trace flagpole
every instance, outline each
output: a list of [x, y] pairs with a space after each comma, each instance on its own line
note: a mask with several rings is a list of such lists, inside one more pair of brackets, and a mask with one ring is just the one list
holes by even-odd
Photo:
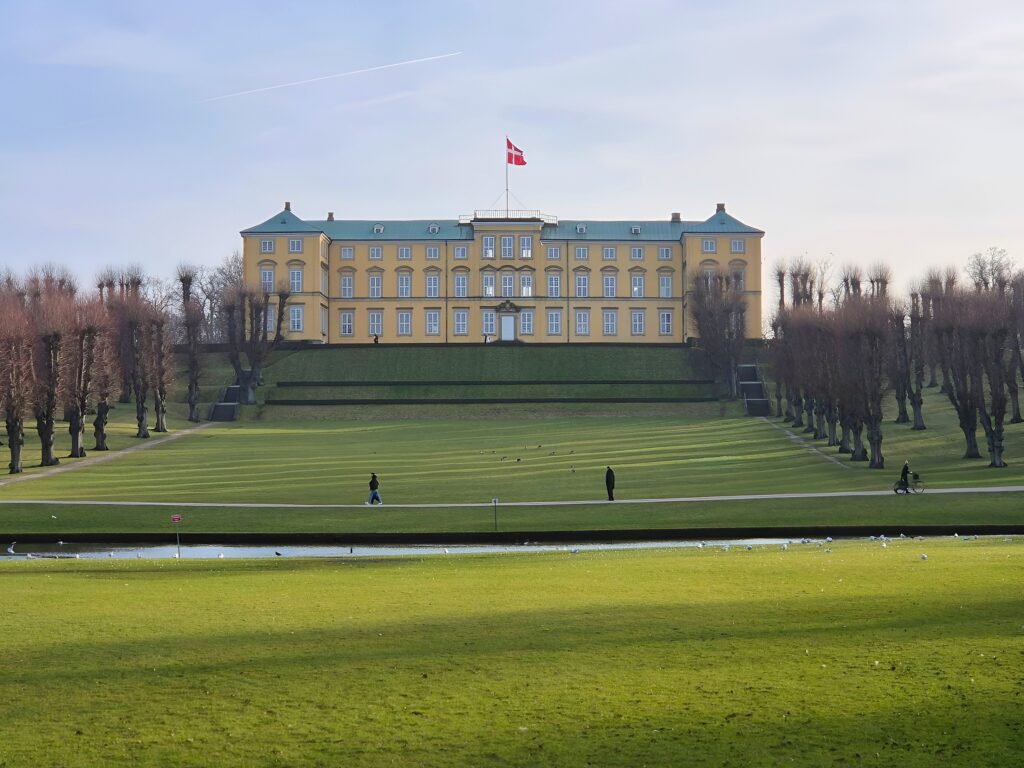
[[[509, 193], [508, 170], [509, 165], [508, 158], [508, 150], [506, 145], [506, 156], [505, 171], [506, 183], [505, 187], [506, 197], [506, 220], [509, 216]], [[506, 136], [507, 144], [508, 146], [508, 139]]]

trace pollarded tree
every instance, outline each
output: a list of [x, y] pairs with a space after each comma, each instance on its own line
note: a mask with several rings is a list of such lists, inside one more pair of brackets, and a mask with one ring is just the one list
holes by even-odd
[[1007, 466], [1004, 460], [1004, 424], [1008, 403], [1007, 374], [1015, 375], [1009, 338], [1015, 330], [1009, 298], [1004, 291], [997, 290], [977, 294], [969, 299], [965, 320], [974, 343], [971, 351], [974, 358], [971, 374], [973, 391], [978, 395], [978, 415], [985, 434], [991, 467], [1002, 468]]
[[901, 301], [890, 304], [889, 315], [890, 346], [887, 358], [888, 376], [893, 389], [897, 406], [896, 424], [909, 423], [910, 417], [906, 407], [910, 391], [910, 382], [911, 372], [909, 328], [907, 307]]
[[[276, 310], [270, 302], [270, 294], [255, 292], [245, 287], [232, 289], [224, 298], [223, 310], [225, 318], [228, 353], [240, 390], [240, 402], [253, 405], [256, 401], [255, 390], [262, 379], [263, 368], [273, 350], [283, 339], [283, 329], [287, 303], [290, 297], [288, 284], [282, 281], [277, 288], [276, 297], [277, 301]], [[267, 330], [272, 321], [274, 330], [272, 334]], [[249, 367], [243, 367], [243, 356]]]
[[105, 309], [97, 298], [76, 301], [73, 310], [73, 318], [67, 333], [63, 358], [64, 398], [64, 408], [69, 424], [68, 430], [71, 438], [70, 458], [80, 458], [86, 455], [84, 447], [85, 418], [94, 395], [93, 387], [97, 369], [104, 361], [98, 361], [96, 353], [100, 335], [106, 332]]
[[148, 357], [146, 368], [151, 377], [150, 385], [153, 391], [154, 403], [155, 432], [167, 432], [166, 419], [166, 403], [167, 391], [173, 375], [173, 347], [171, 335], [168, 329], [169, 318], [164, 310], [153, 306], [147, 306], [147, 326], [145, 330], [145, 353]]
[[926, 427], [923, 416], [923, 397], [925, 370], [927, 364], [926, 351], [927, 327], [928, 317], [925, 310], [922, 292], [919, 290], [912, 293], [909, 314], [909, 328], [907, 348], [908, 362], [908, 395], [913, 415], [913, 430], [924, 430]]
[[738, 396], [737, 368], [740, 362], [745, 336], [745, 323], [746, 301], [740, 288], [732, 284], [728, 276], [716, 273], [698, 275], [693, 282], [690, 304], [700, 337], [701, 347], [712, 366], [721, 376], [721, 380], [727, 384], [731, 399]]
[[115, 395], [121, 379], [119, 356], [116, 349], [113, 329], [111, 325], [111, 316], [104, 307], [102, 330], [97, 336], [94, 352], [95, 365], [93, 380], [93, 389], [95, 393], [95, 418], [93, 422], [94, 445], [93, 451], [108, 451], [106, 428], [112, 399]]
[[963, 291], [951, 286], [942, 290], [942, 295], [932, 295], [933, 313], [932, 325], [943, 383], [942, 388], [958, 416], [959, 426], [964, 436], [966, 446], [963, 458], [981, 458], [977, 437], [978, 415], [978, 404], [981, 394], [975, 387], [977, 380], [973, 375], [973, 368], [977, 363], [973, 346], [975, 342], [968, 328], [968, 318], [969, 304]]
[[24, 420], [30, 408], [32, 377], [32, 355], [34, 340], [33, 325], [25, 304], [25, 298], [20, 286], [12, 279], [8, 277], [0, 288], [0, 317], [4, 318], [0, 326], [0, 406], [4, 410], [7, 441], [10, 455], [9, 474], [22, 473], [22, 450], [24, 443]]
[[55, 425], [57, 416], [57, 406], [62, 400], [65, 383], [61, 375], [63, 346], [72, 321], [75, 286], [68, 272], [48, 265], [31, 274], [27, 282], [28, 310], [32, 323], [34, 338], [32, 376], [31, 405], [41, 446], [41, 467], [60, 464], [54, 452]]
[[203, 307], [193, 293], [193, 287], [200, 271], [194, 266], [183, 264], [178, 266], [177, 277], [181, 287], [182, 311], [186, 348], [188, 379], [187, 398], [189, 409], [188, 419], [192, 422], [199, 422], [200, 418], [198, 409], [199, 397], [199, 380], [201, 372], [199, 350], [200, 336], [204, 319]]

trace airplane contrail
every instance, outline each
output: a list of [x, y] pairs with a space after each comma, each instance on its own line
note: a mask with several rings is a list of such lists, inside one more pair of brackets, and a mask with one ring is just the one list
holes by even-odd
[[442, 59], [460, 55], [461, 51], [398, 62], [333, 74], [302, 80], [211, 97], [199, 101], [198, 103], [207, 103], [257, 93], [339, 78], [381, 70]]

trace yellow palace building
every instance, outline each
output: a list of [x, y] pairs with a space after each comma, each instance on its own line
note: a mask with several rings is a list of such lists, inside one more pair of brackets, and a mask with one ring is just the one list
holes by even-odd
[[693, 271], [728, 273], [747, 295], [747, 337], [760, 337], [761, 297], [761, 240], [764, 233], [733, 218], [721, 203], [706, 221], [685, 221], [675, 212], [667, 220], [563, 220], [535, 211], [481, 211], [453, 220], [341, 220], [330, 213], [322, 220], [301, 220], [286, 202], [282, 211], [261, 224], [242, 231], [246, 286], [272, 294], [283, 280], [290, 289], [285, 324], [287, 339], [334, 344], [359, 343], [469, 343], [492, 342], [555, 343], [680, 343], [698, 334], [686, 308]]

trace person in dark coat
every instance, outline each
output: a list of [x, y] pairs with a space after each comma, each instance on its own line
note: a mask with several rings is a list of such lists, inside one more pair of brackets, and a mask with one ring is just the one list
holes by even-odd
[[609, 501], [614, 501], [614, 497], [613, 493], [615, 485], [615, 475], [611, 467], [608, 465], [605, 477], [606, 487]]
[[366, 504], [371, 505], [375, 502], [382, 504], [382, 500], [378, 490], [379, 488], [379, 482], [375, 473], [371, 473], [371, 477], [369, 484], [370, 494]]
[[901, 471], [900, 481], [899, 481], [902, 488], [907, 489], [909, 485], [909, 476], [911, 473], [911, 469], [909, 464], [909, 460], [906, 460]]

